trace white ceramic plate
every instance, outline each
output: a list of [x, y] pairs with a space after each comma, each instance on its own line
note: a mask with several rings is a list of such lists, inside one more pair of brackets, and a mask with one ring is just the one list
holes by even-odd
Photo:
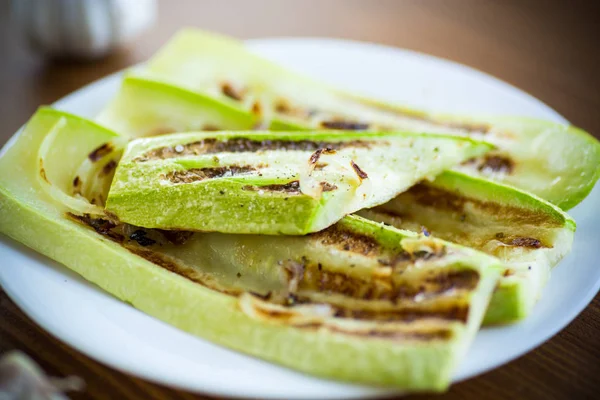
[[[371, 397], [394, 393], [389, 390], [358, 386], [317, 379], [222, 348], [182, 332], [150, 317], [117, 300], [60, 265], [2, 236], [0, 240], [0, 282], [8, 294], [29, 316], [50, 333], [91, 357], [117, 369], [157, 382], [194, 391], [227, 396], [262, 398], [313, 398], [318, 399]], [[541, 102], [505, 83], [470, 68], [421, 54], [375, 45], [336, 40], [308, 39], [271, 39], [247, 42], [258, 53], [293, 68], [346, 88], [385, 99], [425, 108], [449, 111], [524, 115], [565, 122], [563, 118]], [[455, 380], [463, 380], [498, 366], [536, 347], [563, 328], [588, 304], [600, 287], [600, 268], [596, 268], [600, 227], [600, 186], [571, 213], [579, 224], [573, 251], [555, 270], [541, 300], [530, 317], [515, 326], [482, 329], [457, 372]], [[57, 107], [91, 118], [117, 90], [120, 76], [114, 75], [85, 87], [59, 101]]]

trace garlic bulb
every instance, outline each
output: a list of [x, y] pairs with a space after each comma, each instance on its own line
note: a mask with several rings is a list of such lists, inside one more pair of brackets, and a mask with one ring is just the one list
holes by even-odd
[[150, 26], [156, 18], [156, 0], [13, 0], [13, 14], [17, 24], [23, 31], [25, 37], [34, 48], [45, 54], [52, 56], [63, 56], [87, 58], [96, 58], [106, 55], [117, 46], [129, 40]]

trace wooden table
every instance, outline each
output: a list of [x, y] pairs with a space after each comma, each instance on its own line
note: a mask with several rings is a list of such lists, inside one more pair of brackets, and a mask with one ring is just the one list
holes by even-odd
[[[375, 42], [412, 49], [457, 61], [485, 71], [521, 88], [548, 104], [575, 124], [597, 135], [600, 131], [600, 47], [595, 36], [599, 9], [590, 2], [515, 1], [455, 0], [374, 1], [309, 0], [295, 1], [268, 0], [254, 1], [161, 1], [158, 25], [132, 45], [99, 62], [91, 63], [48, 62], [29, 52], [8, 20], [8, 1], [0, 2], [0, 144], [7, 140], [18, 127], [26, 121], [38, 105], [50, 103], [93, 80], [147, 58], [181, 26], [196, 26], [245, 38], [273, 36], [329, 36]], [[571, 399], [600, 398], [600, 295], [584, 312], [558, 335], [537, 349], [513, 362], [481, 376], [453, 386], [446, 395], [409, 397], [416, 399], [462, 399], [466, 398], [515, 399]], [[10, 349], [20, 349], [32, 356], [49, 374], [59, 376], [75, 374], [84, 378], [87, 384], [86, 392], [72, 395], [74, 399], [199, 399], [204, 397], [173, 390], [141, 380], [103, 366], [51, 337], [35, 325], [0, 291], [0, 353]]]

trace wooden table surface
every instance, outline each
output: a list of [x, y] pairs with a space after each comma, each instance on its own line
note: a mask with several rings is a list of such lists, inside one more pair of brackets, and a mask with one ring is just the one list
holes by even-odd
[[[339, 37], [381, 43], [416, 50], [463, 63], [491, 74], [527, 91], [558, 111], [573, 123], [599, 136], [600, 128], [600, 46], [596, 35], [599, 11], [596, 2], [458, 0], [364, 1], [320, 0], [202, 1], [164, 0], [159, 2], [159, 19], [155, 27], [134, 43], [105, 59], [94, 63], [50, 62], [32, 53], [24, 46], [8, 12], [8, 0], [0, 0], [0, 142], [4, 143], [28, 118], [40, 104], [47, 104], [100, 77], [147, 58], [181, 26], [196, 26], [245, 38], [276, 36], [316, 36]], [[600, 295], [596, 297], [581, 315], [559, 334], [538, 348], [510, 363], [476, 378], [455, 385], [444, 395], [407, 397], [417, 399], [463, 399], [467, 398], [514, 399], [571, 399], [600, 398]], [[105, 367], [51, 337], [38, 327], [0, 290], [0, 353], [17, 348], [31, 355], [50, 375], [61, 376], [73, 374], [81, 376], [88, 384], [85, 392], [71, 395], [75, 399], [197, 399], [206, 397], [165, 388]], [[0, 260], [0, 268], [15, 268], [3, 264]]]

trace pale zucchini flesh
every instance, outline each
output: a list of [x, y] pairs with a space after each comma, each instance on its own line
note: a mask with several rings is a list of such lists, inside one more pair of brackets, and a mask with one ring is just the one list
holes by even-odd
[[360, 211], [359, 215], [400, 228], [418, 232], [424, 229], [433, 236], [447, 240], [485, 252], [498, 258], [505, 263], [505, 271], [493, 296], [484, 321], [485, 325], [514, 322], [527, 316], [540, 296], [551, 270], [571, 249], [576, 223], [559, 208], [533, 195], [515, 188], [456, 172], [447, 171], [440, 175], [432, 182], [422, 182], [389, 202], [373, 209]]
[[[501, 266], [496, 259], [473, 250], [354, 217], [348, 217], [326, 231], [306, 236], [259, 236], [196, 233], [174, 238], [173, 233], [139, 228], [113, 222], [110, 215], [103, 217], [78, 216], [68, 207], [48, 194], [39, 181], [38, 150], [47, 135], [60, 123], [55, 144], [67, 145], [74, 158], [49, 157], [43, 171], [56, 182], [68, 182], [85, 158], [98, 159], [98, 149], [120, 140], [108, 130], [79, 118], [53, 110], [43, 109], [35, 114], [17, 139], [0, 158], [0, 229], [3, 233], [60, 262], [110, 293], [149, 314], [186, 331], [225, 346], [314, 375], [362, 383], [400, 387], [407, 390], [445, 390], [454, 370], [476, 332], [498, 277]], [[70, 189], [66, 183], [61, 189], [68, 193]], [[93, 178], [97, 171], [90, 169]]]
[[150, 228], [266, 234], [303, 234], [319, 231], [331, 225], [343, 217], [360, 209], [384, 203], [425, 177], [432, 177], [450, 167], [490, 149], [488, 144], [450, 135], [385, 132], [342, 133], [329, 131], [307, 132], [225, 131], [175, 134], [139, 139], [130, 142], [118, 167], [108, 197], [106, 208], [123, 222]]
[[311, 128], [390, 130], [410, 130], [420, 132], [443, 132], [482, 138], [497, 145], [497, 151], [466, 162], [460, 169], [471, 174], [510, 184], [531, 192], [565, 209], [569, 209], [578, 203], [589, 193], [600, 176], [600, 143], [586, 132], [571, 126], [522, 117], [501, 117], [477, 118], [425, 113], [342, 92], [285, 69], [251, 53], [238, 41], [225, 37], [190, 29], [180, 32], [153, 57], [142, 72], [143, 76], [165, 81], [210, 96], [240, 110], [250, 110], [258, 103], [271, 129]]

